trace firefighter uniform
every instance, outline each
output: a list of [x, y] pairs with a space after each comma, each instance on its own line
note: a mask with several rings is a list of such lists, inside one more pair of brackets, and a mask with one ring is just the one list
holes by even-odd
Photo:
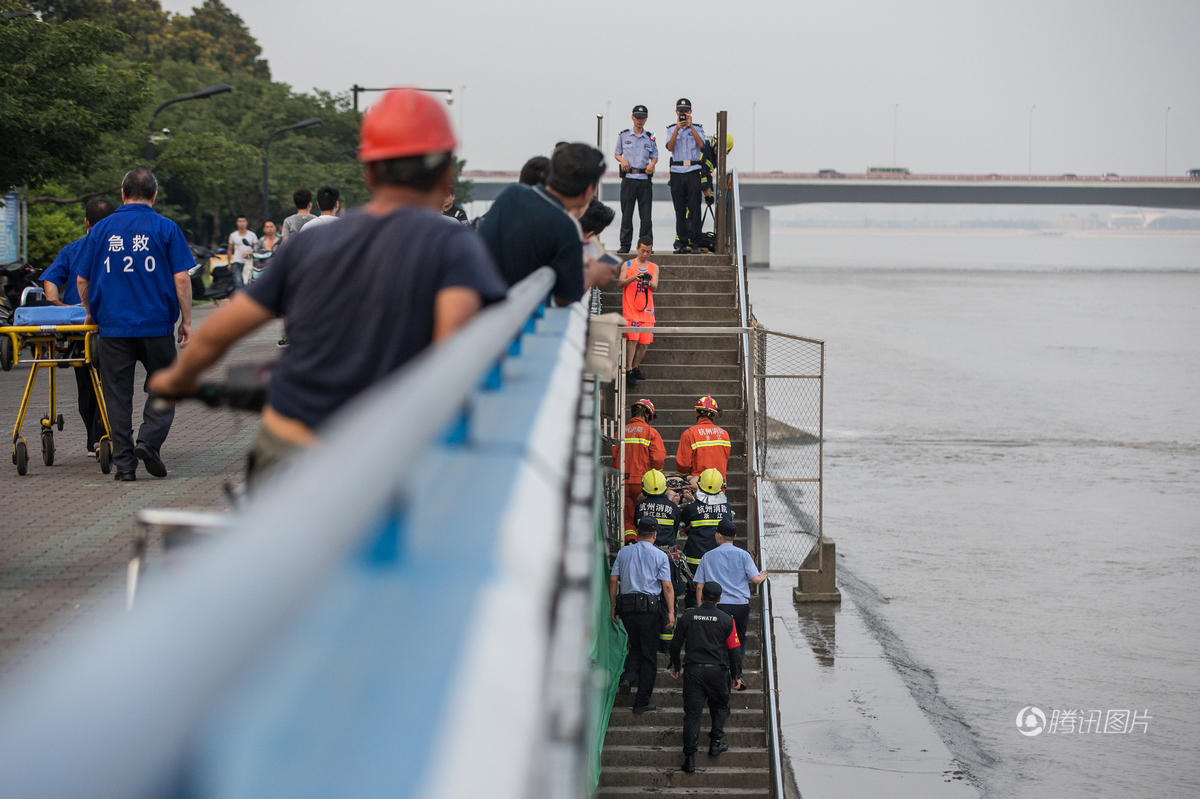
[[698, 475], [708, 468], [715, 468], [720, 472], [722, 479], [726, 477], [731, 448], [731, 442], [729, 433], [710, 419], [702, 418], [684, 432], [680, 439], [676, 456], [676, 468], [681, 474]]
[[687, 540], [683, 548], [683, 559], [688, 575], [688, 580], [685, 601], [685, 608], [692, 608], [696, 604], [694, 580], [691, 575], [699, 566], [704, 554], [717, 547], [715, 539], [718, 525], [724, 520], [732, 523], [734, 514], [724, 494], [709, 496], [700, 491], [696, 500], [681, 507], [681, 531], [686, 534]]
[[739, 633], [732, 617], [716, 606], [714, 596], [719, 599], [720, 585], [711, 582], [706, 585], [704, 604], [684, 613], [678, 621], [671, 647], [670, 663], [673, 670], [678, 673], [681, 665], [681, 652], [686, 646], [686, 655], [682, 658], [684, 719], [683, 730], [684, 771], [694, 770], [693, 758], [698, 746], [700, 721], [704, 706], [707, 701], [712, 723], [709, 734], [711, 755], [718, 755], [727, 748], [724, 743], [724, 725], [728, 715], [731, 681], [740, 679], [742, 674], [742, 651]]
[[[635, 529], [635, 509], [641, 490], [641, 483], [644, 473], [651, 469], [661, 469], [665, 461], [665, 448], [661, 436], [644, 418], [633, 418], [626, 426], [623, 439], [625, 458], [625, 492], [623, 520], [626, 533]], [[612, 449], [613, 466], [619, 468], [620, 452], [615, 444]]]

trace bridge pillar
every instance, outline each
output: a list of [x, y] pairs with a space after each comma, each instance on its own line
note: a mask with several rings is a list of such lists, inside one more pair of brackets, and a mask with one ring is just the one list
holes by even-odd
[[769, 209], [765, 207], [743, 207], [740, 212], [741, 218], [742, 233], [744, 238], [744, 250], [747, 260], [747, 265], [753, 267], [769, 267], [769, 250], [770, 220]]

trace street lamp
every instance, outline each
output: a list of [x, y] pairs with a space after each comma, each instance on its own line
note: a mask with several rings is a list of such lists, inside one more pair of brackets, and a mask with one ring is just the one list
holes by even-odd
[[263, 151], [263, 221], [269, 218], [269, 149], [270, 143], [274, 137], [285, 132], [321, 125], [322, 119], [312, 117], [275, 130], [269, 133], [264, 142]]
[[1032, 172], [1032, 153], [1033, 131], [1033, 116], [1037, 106], [1031, 104], [1028, 114], [1028, 147], [1027, 176], [1031, 178]]
[[752, 101], [752, 172], [756, 172], [757, 130], [756, 122], [757, 110], [757, 101]]
[[1169, 122], [1169, 115], [1171, 107], [1167, 106], [1165, 110], [1164, 127], [1164, 177], [1169, 176], [1168, 167], [1168, 144]]
[[161, 111], [170, 105], [180, 102], [209, 98], [216, 95], [231, 92], [233, 87], [223, 83], [211, 86], [188, 95], [179, 96], [165, 101], [155, 108], [148, 124], [147, 161], [152, 163], [154, 156], [154, 120]]
[[894, 167], [898, 166], [897, 155], [897, 143], [898, 121], [898, 113], [899, 103], [893, 105], [893, 135], [892, 158], [892, 166]]

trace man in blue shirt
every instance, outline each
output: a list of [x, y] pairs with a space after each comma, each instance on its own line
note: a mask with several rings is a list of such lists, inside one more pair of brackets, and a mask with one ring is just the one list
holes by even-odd
[[671, 194], [676, 216], [676, 253], [689, 253], [694, 246], [699, 252], [700, 214], [701, 187], [700, 182], [701, 161], [705, 140], [705, 136], [702, 126], [692, 123], [692, 105], [688, 98], [679, 98], [676, 107], [677, 122], [668, 127], [669, 138], [665, 146], [672, 154], [670, 162], [670, 180]]
[[632, 111], [633, 128], [622, 130], [618, 136], [614, 157], [620, 163], [622, 176], [620, 200], [621, 209], [620, 240], [620, 252], [629, 252], [632, 244], [632, 220], [634, 204], [638, 204], [640, 219], [639, 240], [644, 238], [652, 242], [651, 208], [653, 196], [651, 179], [655, 171], [658, 158], [658, 150], [654, 135], [645, 129], [645, 121], [649, 115], [645, 105], [635, 105]]
[[759, 584], [767, 579], [767, 571], [758, 569], [751, 556], [746, 550], [734, 546], [733, 542], [737, 528], [731, 520], [721, 519], [716, 528], [715, 540], [718, 546], [704, 554], [694, 575], [696, 602], [700, 603], [705, 582], [714, 582], [723, 587], [723, 594], [717, 607], [733, 617], [743, 638], [749, 633], [749, 584]]
[[[66, 245], [40, 277], [47, 300], [56, 305], [80, 305], [77, 283], [79, 254], [86, 239], [86, 235]], [[95, 457], [97, 444], [104, 434], [104, 428], [91, 378], [89, 366], [74, 367], [78, 398], [78, 409], [85, 426], [88, 454]], [[90, 231], [93, 226], [113, 212], [113, 205], [108, 199], [94, 198], [85, 206], [85, 228]]]
[[674, 627], [674, 593], [667, 556], [653, 544], [659, 523], [651, 516], [638, 521], [638, 543], [621, 548], [611, 570], [609, 590], [611, 617], [615, 624], [619, 615], [627, 631], [629, 648], [622, 682], [627, 684], [637, 680], [637, 690], [632, 710], [638, 714], [657, 709], [650, 701], [657, 672], [657, 656], [664, 615], [667, 627]]
[[148, 397], [135, 444], [132, 431], [132, 408], [135, 364], [142, 363], [148, 375], [170, 364], [175, 359], [175, 324], [178, 319], [178, 344], [185, 346], [190, 336], [192, 291], [188, 270], [196, 264], [180, 227], [153, 210], [158, 188], [156, 177], [146, 168], [134, 168], [122, 180], [122, 206], [91, 229], [80, 254], [77, 282], [80, 299], [99, 329], [97, 352], [113, 447], [116, 481], [136, 481], [137, 459], [141, 459], [152, 476], [165, 477], [167, 472], [159, 453], [173, 422], [174, 408], [154, 408]]

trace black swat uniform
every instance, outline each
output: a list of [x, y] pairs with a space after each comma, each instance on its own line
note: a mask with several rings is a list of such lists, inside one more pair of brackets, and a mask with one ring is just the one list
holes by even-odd
[[717, 583], [705, 583], [703, 604], [684, 613], [677, 622], [671, 649], [670, 662], [672, 670], [679, 671], [681, 650], [686, 646], [686, 655], [683, 661], [683, 700], [684, 714], [683, 731], [684, 771], [694, 771], [694, 755], [698, 747], [700, 721], [705, 701], [708, 705], [711, 721], [709, 755], [716, 756], [728, 748], [724, 741], [724, 724], [729, 712], [731, 681], [740, 679], [742, 674], [742, 650], [737, 629], [731, 616], [718, 608], [715, 603], [720, 598], [721, 588]]
[[683, 549], [683, 556], [688, 577], [685, 601], [685, 608], [695, 607], [695, 584], [690, 577], [698, 566], [703, 555], [716, 547], [715, 536], [717, 526], [723, 518], [733, 522], [734, 514], [727, 501], [706, 504], [698, 499], [680, 507], [682, 531], [686, 533], [687, 539]]

